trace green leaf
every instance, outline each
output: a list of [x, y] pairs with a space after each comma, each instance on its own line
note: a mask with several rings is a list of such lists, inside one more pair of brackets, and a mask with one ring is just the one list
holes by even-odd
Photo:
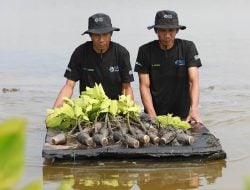
[[94, 99], [89, 95], [81, 95], [80, 100], [81, 98], [82, 104], [81, 106], [85, 106], [91, 104], [97, 103], [98, 101]]
[[66, 97], [63, 98], [63, 99], [65, 103], [71, 106], [72, 108], [74, 105], [74, 101]]
[[57, 116], [54, 115], [56, 114], [52, 114], [48, 115], [45, 121], [47, 127], [53, 128], [51, 127], [56, 127], [60, 126], [63, 118], [60, 116], [55, 115]]
[[24, 164], [24, 147], [25, 129], [26, 121], [27, 120], [19, 118], [21, 119], [13, 119], [7, 120], [2, 123], [0, 123], [0, 164], [0, 189], [12, 189], [21, 177], [22, 175]]
[[105, 93], [100, 83], [98, 86], [98, 84], [94, 84], [96, 85], [92, 88], [86, 87], [86, 90], [81, 93], [81, 96], [86, 95], [95, 99], [99, 100], [106, 99], [108, 98]]
[[138, 107], [132, 106], [134, 107], [130, 107], [129, 106], [128, 111], [133, 112], [138, 112]]
[[85, 111], [88, 112], [90, 112], [92, 110], [93, 106], [91, 105], [89, 105], [87, 106]]
[[82, 109], [79, 105], [75, 105], [74, 110], [76, 117], [81, 117], [79, 116], [83, 115], [83, 113]]
[[86, 121], [84, 122], [89, 121], [89, 117], [87, 115], [83, 114], [82, 117], [83, 121]]
[[118, 111], [118, 104], [117, 100], [113, 100], [110, 102], [110, 106], [109, 111], [114, 117], [117, 113]]
[[76, 125], [77, 121], [73, 119], [66, 119], [62, 121], [59, 127], [63, 129], [68, 129], [72, 128]]
[[167, 126], [172, 126], [176, 128], [180, 128], [187, 129], [191, 128], [191, 127], [189, 123], [185, 121], [182, 121], [180, 117], [175, 116], [174, 118], [171, 113], [166, 115], [161, 115], [156, 117], [156, 121], [158, 121], [158, 122], [166, 127]]
[[139, 116], [140, 112], [141, 114], [141, 109], [139, 105], [133, 104], [135, 103], [131, 100], [130, 96], [121, 95], [120, 97], [119, 95], [118, 106], [118, 114], [125, 115], [129, 115], [134, 118], [136, 119], [137, 118], [138, 120]]
[[103, 100], [100, 106], [100, 108], [101, 110], [106, 109], [108, 109], [110, 105], [111, 101], [110, 99], [107, 99]]
[[92, 112], [88, 114], [90, 116], [88, 116], [90, 121], [92, 122], [96, 120], [94, 119], [98, 116], [97, 112]]
[[61, 115], [63, 112], [60, 106], [59, 108], [55, 108], [54, 111], [53, 115], [54, 114], [57, 115]]
[[65, 114], [65, 115], [71, 117], [69, 118], [74, 118], [75, 116], [73, 108], [69, 105], [65, 103], [64, 103], [62, 107], [61, 108], [62, 113]]
[[54, 109], [47, 109], [47, 114], [49, 115], [54, 113], [55, 112]]

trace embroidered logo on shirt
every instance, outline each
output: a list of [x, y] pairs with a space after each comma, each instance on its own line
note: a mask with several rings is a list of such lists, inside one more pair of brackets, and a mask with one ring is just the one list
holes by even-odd
[[178, 66], [185, 65], [185, 60], [181, 59], [180, 60], [176, 60], [175, 62], [175, 66], [176, 65]]
[[94, 72], [95, 70], [91, 68], [85, 68], [84, 66], [83, 70], [87, 71]]
[[112, 72], [110, 73], [115, 72], [119, 72], [119, 66], [112, 66], [109, 68], [109, 72]]
[[152, 64], [152, 67], [160, 67], [160, 64]]

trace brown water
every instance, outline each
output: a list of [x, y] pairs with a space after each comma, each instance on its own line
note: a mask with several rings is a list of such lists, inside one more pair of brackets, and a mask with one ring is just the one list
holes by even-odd
[[200, 164], [201, 163], [178, 163], [154, 162], [145, 161], [115, 162], [101, 162], [95, 163], [91, 162], [78, 165], [57, 165], [52, 168], [48, 166], [43, 167], [43, 179], [47, 181], [60, 181], [62, 176], [69, 179], [72, 178], [75, 180], [75, 189], [97, 189], [146, 189], [150, 190], [155, 188], [160, 189], [176, 189], [177, 186], [180, 189], [190, 189], [214, 183], [216, 179], [222, 176], [222, 169], [226, 167], [226, 161], [219, 161]]
[[[75, 180], [74, 189], [245, 189], [245, 178], [250, 176], [250, 85], [249, 64], [248, 55], [250, 51], [250, 28], [248, 24], [250, 20], [250, 3], [246, 0], [230, 1], [222, 0], [201, 1], [195, 0], [184, 1], [178, 0], [166, 2], [162, 0], [152, 1], [136, 0], [132, 1], [112, 0], [108, 1], [98, 0], [86, 1], [82, 0], [68, 1], [64, 0], [56, 1], [28, 0], [24, 1], [13, 0], [9, 1], [1, 1], [0, 12], [0, 21], [1, 25], [0, 36], [0, 88], [18, 88], [18, 91], [5, 93], [0, 90], [0, 121], [13, 116], [21, 116], [27, 118], [26, 169], [21, 185], [39, 179], [43, 180], [45, 189], [56, 189], [61, 180]], [[180, 24], [187, 25], [187, 30], [179, 32], [178, 37], [192, 40], [196, 43], [204, 67], [200, 68], [201, 92], [200, 109], [205, 124], [213, 134], [220, 139], [222, 145], [227, 154], [227, 160], [208, 162], [167, 162], [135, 160], [123, 161], [88, 162], [80, 164], [59, 164], [52, 166], [44, 166], [41, 153], [45, 135], [44, 120], [46, 113], [46, 109], [51, 107], [64, 81], [63, 74], [71, 54], [74, 48], [89, 37], [80, 35], [87, 27], [87, 19], [89, 15], [98, 12], [104, 12], [111, 15], [114, 27], [120, 27], [122, 31], [113, 33], [113, 40], [123, 44], [130, 51], [133, 67], [139, 45], [157, 38], [152, 31], [147, 31], [146, 27], [153, 24], [155, 12], [161, 9], [173, 9], [179, 12]], [[133, 86], [137, 102], [140, 103], [137, 75]], [[74, 95], [78, 94], [77, 88]]]

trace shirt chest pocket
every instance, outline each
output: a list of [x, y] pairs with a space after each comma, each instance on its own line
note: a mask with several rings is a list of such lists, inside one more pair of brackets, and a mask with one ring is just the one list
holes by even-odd
[[81, 80], [85, 85], [86, 83], [86, 86], [93, 86], [95, 82], [96, 83], [100, 83], [101, 81], [96, 72], [96, 69], [95, 69], [91, 67], [82, 67]]
[[119, 73], [119, 68], [112, 66], [110, 67], [102, 68], [86, 67], [82, 67], [82, 73], [81, 77], [82, 81], [86, 83], [88, 85], [92, 85], [95, 83], [103, 83], [103, 82], [112, 84], [119, 83], [121, 82], [120, 71]]
[[167, 80], [174, 80], [174, 81], [178, 80], [182, 80], [187, 78], [187, 68], [185, 64], [175, 64], [175, 62], [170, 63], [158, 64], [152, 64], [151, 66], [150, 73], [153, 80], [157, 82], [163, 82]]
[[176, 74], [177, 78], [181, 79], [185, 79], [187, 76], [187, 70], [186, 63], [184, 59], [179, 59], [175, 61], [176, 70]]

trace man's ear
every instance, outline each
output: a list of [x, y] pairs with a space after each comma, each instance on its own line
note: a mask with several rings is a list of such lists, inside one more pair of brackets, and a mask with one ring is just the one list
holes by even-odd
[[89, 33], [89, 36], [92, 41], [93, 41], [93, 33]]

